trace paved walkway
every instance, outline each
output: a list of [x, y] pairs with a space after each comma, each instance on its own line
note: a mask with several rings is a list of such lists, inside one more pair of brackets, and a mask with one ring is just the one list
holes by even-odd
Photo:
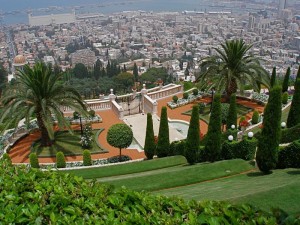
[[[109, 145], [106, 141], [106, 137], [108, 129], [114, 124], [119, 123], [124, 123], [123, 121], [119, 120], [113, 112], [108, 110], [96, 112], [102, 117], [103, 122], [93, 124], [93, 128], [104, 128], [99, 137], [99, 141], [104, 149], [108, 150], [108, 153], [96, 154], [92, 154], [92, 159], [107, 158], [113, 156], [119, 155], [119, 149], [113, 147]], [[12, 163], [29, 163], [28, 155], [30, 154], [30, 148], [33, 141], [37, 140], [40, 136], [40, 132], [36, 132], [31, 134], [17, 142], [14, 147], [10, 150], [9, 154], [12, 159]], [[167, 112], [169, 120], [170, 119], [182, 120], [188, 122], [190, 121], [190, 116], [186, 115], [182, 115], [182, 113], [191, 110], [193, 105], [191, 102], [190, 104], [173, 109], [168, 108]], [[128, 155], [133, 159], [139, 159], [145, 157], [144, 152], [139, 151], [136, 149], [123, 149], [121, 154]], [[259, 112], [263, 112], [263, 107], [253, 102], [238, 99], [237, 103], [245, 105], [249, 107], [257, 109]], [[167, 102], [172, 101], [172, 96], [164, 99], [158, 100], [158, 115], [160, 118], [161, 108], [167, 105]], [[208, 125], [204, 121], [200, 121], [200, 129], [201, 133], [205, 134], [207, 133]], [[55, 157], [51, 157], [47, 158], [39, 158], [39, 163], [50, 163], [55, 162]], [[142, 139], [145, 138], [145, 134], [146, 130], [144, 126], [137, 129], [138, 134], [134, 134], [141, 136]], [[66, 159], [68, 161], [81, 161], [83, 156], [67, 156]], [[212, 100], [208, 97], [200, 100], [202, 102], [209, 102]], [[252, 112], [246, 116], [249, 120], [252, 116]], [[75, 128], [80, 129], [78, 124]], [[158, 130], [157, 124], [155, 130]], [[145, 119], [146, 121], [146, 115], [144, 115]]]

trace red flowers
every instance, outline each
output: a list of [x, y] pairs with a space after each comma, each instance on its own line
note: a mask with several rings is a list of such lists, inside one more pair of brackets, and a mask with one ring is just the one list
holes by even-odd
[[244, 121], [240, 121], [239, 125], [242, 127], [248, 127], [249, 126], [249, 122], [246, 120], [242, 120]]

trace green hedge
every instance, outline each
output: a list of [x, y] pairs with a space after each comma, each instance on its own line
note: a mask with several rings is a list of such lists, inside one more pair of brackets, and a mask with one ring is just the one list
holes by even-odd
[[235, 154], [237, 147], [238, 149], [239, 142], [237, 141], [230, 141], [229, 140], [225, 141], [222, 145], [221, 154], [221, 159], [227, 160], [236, 158]]
[[294, 127], [282, 129], [281, 138], [280, 144], [281, 143], [290, 143], [296, 140], [300, 139], [300, 124], [299, 124], [295, 126]]
[[56, 157], [56, 167], [59, 168], [64, 168], [66, 167], [66, 163], [64, 153], [62, 152], [57, 152]]
[[91, 154], [89, 150], [84, 150], [83, 153], [83, 165], [86, 166], [91, 166], [92, 164]]
[[277, 168], [283, 169], [286, 168], [300, 168], [300, 140], [296, 140], [298, 141], [295, 141], [281, 150], [279, 150], [278, 157], [278, 161]]
[[188, 99], [189, 93], [188, 92], [184, 92], [183, 95], [183, 99]]
[[185, 154], [185, 143], [186, 141], [184, 140], [180, 140], [182, 141], [173, 141], [170, 145], [170, 156], [180, 155], [184, 156]]
[[289, 93], [285, 92], [282, 94], [282, 104], [285, 104], [283, 105], [287, 104], [289, 95], [287, 94]]
[[2, 157], [2, 160], [6, 162], [8, 165], [12, 165], [12, 161], [8, 153], [4, 153]]
[[39, 168], [40, 167], [39, 164], [38, 158], [36, 154], [37, 153], [32, 153], [29, 155], [30, 163], [31, 167], [34, 168]]
[[226, 141], [228, 140], [228, 136], [232, 135], [234, 138], [235, 141], [237, 139], [237, 135], [238, 131], [237, 129], [230, 129], [232, 128], [229, 129], [222, 133], [222, 142]]

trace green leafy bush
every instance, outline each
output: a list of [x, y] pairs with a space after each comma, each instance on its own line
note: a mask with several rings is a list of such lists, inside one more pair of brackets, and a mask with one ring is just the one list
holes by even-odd
[[221, 106], [221, 117], [222, 123], [224, 126], [227, 122], [228, 114], [229, 110], [229, 106], [231, 106], [227, 103], [222, 103]]
[[32, 168], [39, 168], [40, 167], [39, 164], [38, 158], [36, 154], [37, 153], [31, 153], [29, 156], [30, 164]]
[[178, 96], [174, 95], [172, 98], [173, 102], [176, 103], [177, 103], [178, 99]]
[[300, 168], [300, 140], [296, 140], [298, 141], [295, 141], [281, 150], [279, 150], [277, 168], [283, 169], [286, 168]]
[[227, 139], [228, 141], [228, 136], [232, 135], [235, 141], [237, 138], [237, 136], [238, 130], [236, 129], [229, 128], [231, 129], [228, 129], [224, 132], [222, 134], [222, 142], [226, 141]]
[[282, 104], [287, 104], [288, 102], [288, 96], [289, 98], [288, 92], [284, 92], [282, 95]]
[[74, 120], [79, 119], [79, 115], [81, 115], [79, 113], [75, 111], [73, 114], [73, 118]]
[[192, 92], [194, 96], [197, 96], [199, 92], [198, 89], [193, 89]]
[[57, 152], [56, 157], [56, 167], [59, 168], [64, 168], [66, 167], [66, 163], [64, 153], [62, 152]]
[[185, 145], [186, 141], [185, 140], [181, 140], [179, 141], [173, 141], [170, 145], [170, 151], [169, 156], [180, 155], [184, 156], [185, 152]]
[[84, 150], [83, 153], [83, 164], [84, 166], [88, 166], [92, 165], [92, 163], [91, 154], [89, 150]]
[[221, 159], [227, 160], [236, 158], [236, 155], [235, 154], [237, 150], [239, 143], [240, 142], [235, 141], [231, 141], [227, 140], [222, 144], [221, 155]]
[[259, 112], [256, 110], [254, 110], [252, 117], [252, 121], [251, 119], [252, 124], [257, 124], [259, 121]]
[[86, 124], [83, 129], [83, 133], [81, 137], [81, 142], [82, 148], [87, 149], [91, 148], [93, 141], [93, 137], [92, 128], [91, 124]]
[[86, 181], [80, 177], [73, 176], [67, 173], [60, 173], [52, 171], [43, 171], [28, 169], [24, 166], [16, 167], [8, 166], [1, 159], [0, 164], [0, 186], [1, 190], [0, 195], [1, 202], [0, 203], [1, 210], [0, 219], [2, 224], [126, 224], [237, 224], [241, 225], [252, 224], [287, 224], [286, 219], [293, 220], [293, 224], [299, 224], [299, 220], [280, 212], [276, 212], [276, 214], [268, 213], [249, 205], [233, 205], [232, 203], [211, 201], [198, 202], [196, 201], [185, 201], [179, 198], [171, 197], [159, 196], [144, 192], [138, 192], [122, 188], [116, 190], [111, 186], [92, 181]]
[[130, 156], [126, 155], [121, 155], [121, 157], [119, 156], [114, 156], [107, 159], [107, 162], [110, 163], [115, 163], [128, 161], [132, 160]]
[[290, 128], [288, 128], [282, 129], [281, 139], [280, 143], [290, 143], [296, 140], [300, 139], [300, 124], [297, 125]]
[[188, 99], [189, 93], [188, 92], [184, 92], [183, 95], [183, 99]]
[[199, 102], [199, 113], [202, 114], [204, 113], [205, 107], [205, 103], [201, 102], [200, 104]]
[[12, 161], [8, 153], [4, 153], [2, 157], [2, 160], [6, 162], [6, 164], [11, 165], [12, 165]]
[[236, 150], [235, 155], [236, 158], [240, 158], [246, 160], [253, 160], [255, 155], [256, 149], [258, 142], [259, 141], [255, 138], [254, 137], [252, 138], [245, 137], [242, 141], [240, 141]]
[[95, 117], [95, 111], [93, 110], [89, 110], [88, 113], [91, 118]]

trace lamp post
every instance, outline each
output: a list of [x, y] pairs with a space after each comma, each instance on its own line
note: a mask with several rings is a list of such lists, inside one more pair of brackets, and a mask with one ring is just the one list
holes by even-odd
[[253, 132], [248, 132], [248, 138], [251, 139], [252, 139], [254, 135]]
[[232, 142], [234, 138], [233, 135], [229, 135], [228, 138], [229, 142]]
[[283, 130], [286, 126], [286, 123], [284, 122], [281, 123], [281, 127]]

